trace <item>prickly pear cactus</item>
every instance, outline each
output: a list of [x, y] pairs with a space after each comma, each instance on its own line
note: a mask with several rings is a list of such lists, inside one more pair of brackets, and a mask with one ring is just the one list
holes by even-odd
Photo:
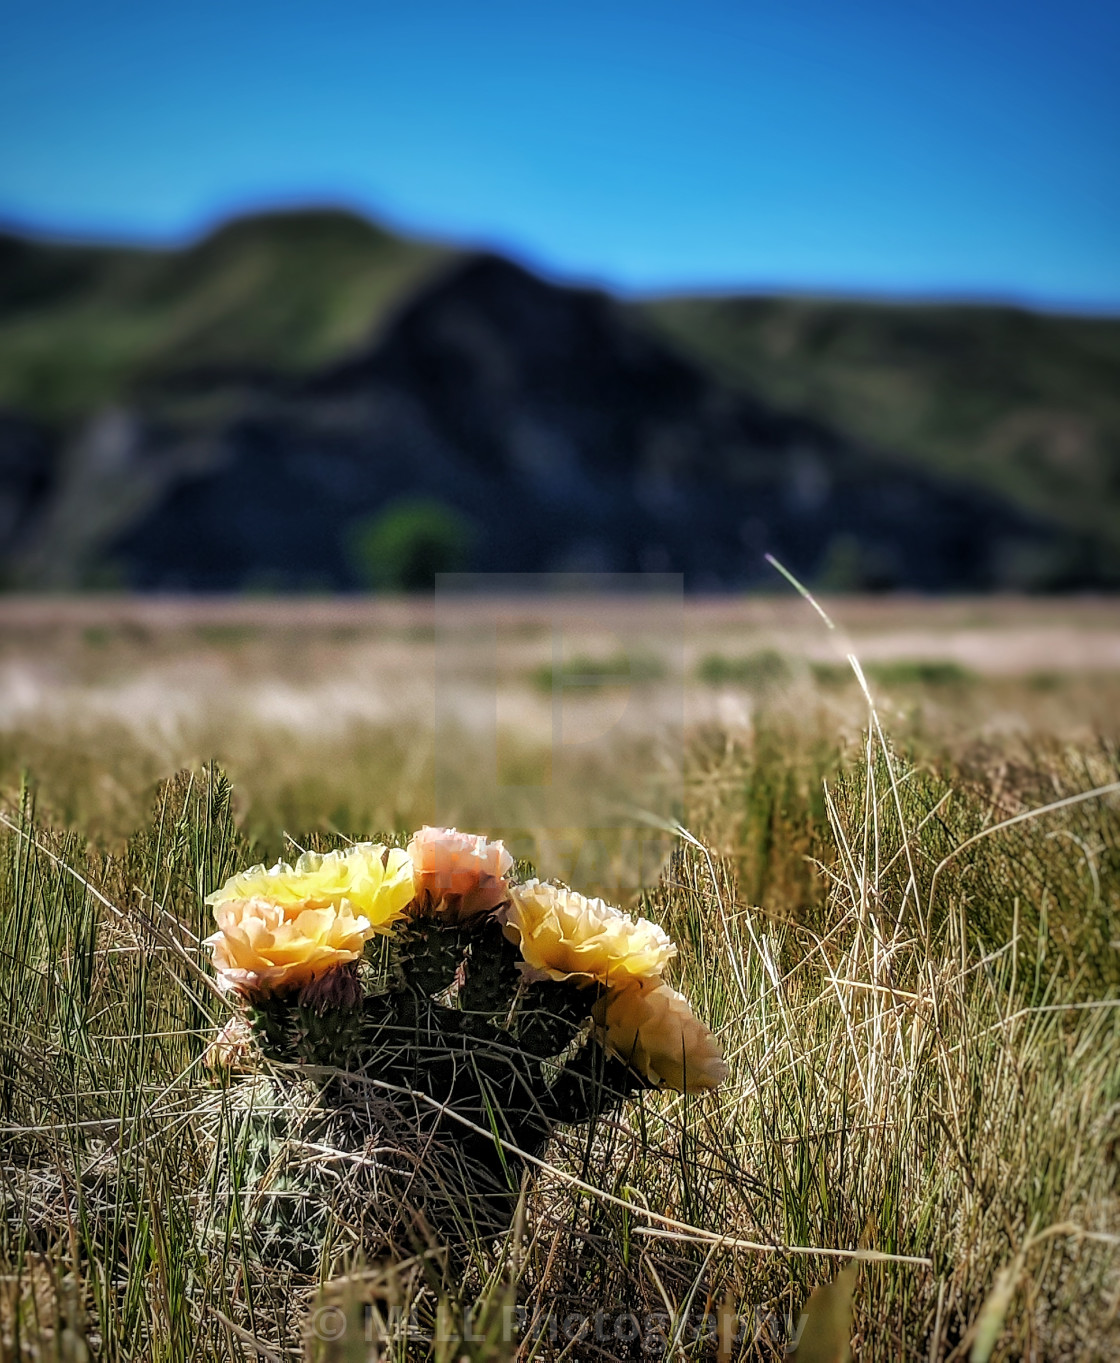
[[433, 918], [428, 919], [416, 918], [398, 931], [394, 940], [395, 965], [399, 976], [399, 986], [421, 995], [433, 995], [441, 993], [452, 985], [462, 964], [468, 941], [468, 932], [462, 925], [445, 923]]
[[505, 936], [499, 924], [491, 921], [481, 925], [471, 934], [469, 956], [458, 993], [458, 1004], [464, 1012], [495, 1018], [507, 1017], [522, 980], [518, 965], [520, 952]]
[[270, 996], [246, 1004], [244, 1011], [244, 1016], [263, 1055], [271, 1059], [289, 1060], [292, 1046], [292, 1005], [287, 999], [280, 996]]
[[[446, 829], [423, 829], [406, 849], [364, 842], [327, 854], [307, 853], [293, 866], [253, 867], [211, 895], [220, 930], [209, 939], [220, 980], [241, 1009], [263, 1058], [285, 1064], [250, 1081], [270, 1100], [241, 1114], [241, 1143], [227, 1159], [225, 1185], [251, 1209], [245, 1221], [260, 1249], [305, 1270], [325, 1240], [351, 1235], [366, 1254], [494, 1233], [508, 1226], [522, 1179], [557, 1125], [592, 1121], [640, 1089], [663, 1084], [713, 1088], [724, 1072], [718, 1046], [661, 974], [676, 949], [658, 926], [561, 887], [514, 879], [512, 860], [500, 843]], [[386, 951], [371, 948], [377, 935], [388, 938]]]
[[544, 981], [526, 984], [517, 1017], [517, 1034], [520, 1045], [526, 1052], [542, 1058], [556, 1056], [569, 1046], [590, 1014], [601, 992], [594, 984], [579, 988], [566, 983]]

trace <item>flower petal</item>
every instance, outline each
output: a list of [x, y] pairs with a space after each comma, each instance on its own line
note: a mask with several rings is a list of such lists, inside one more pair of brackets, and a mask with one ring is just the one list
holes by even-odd
[[631, 979], [659, 977], [677, 949], [660, 927], [646, 918], [636, 920], [598, 899], [589, 899], [567, 888], [532, 880], [512, 888], [510, 904], [499, 912], [507, 938], [521, 946], [524, 972], [558, 981], [573, 978], [610, 984]]
[[680, 1091], [696, 1092], [715, 1088], [727, 1078], [728, 1070], [722, 1051], [709, 1029], [696, 1018], [685, 996], [660, 980], [635, 980], [611, 990], [595, 1005], [594, 1015], [601, 1039], [606, 1048], [655, 1085], [663, 1085]]

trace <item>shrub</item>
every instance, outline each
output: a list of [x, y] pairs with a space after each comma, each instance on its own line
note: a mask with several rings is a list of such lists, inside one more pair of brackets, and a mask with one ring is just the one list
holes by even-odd
[[415, 592], [432, 590], [436, 573], [460, 571], [466, 567], [475, 535], [471, 521], [460, 512], [436, 500], [417, 498], [394, 502], [373, 516], [360, 521], [351, 531], [351, 557], [360, 581], [376, 589]]

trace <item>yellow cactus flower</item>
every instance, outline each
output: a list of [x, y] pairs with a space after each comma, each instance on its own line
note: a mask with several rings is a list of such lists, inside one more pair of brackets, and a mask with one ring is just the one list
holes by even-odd
[[660, 927], [647, 919], [634, 919], [599, 899], [588, 899], [573, 890], [534, 880], [512, 888], [509, 906], [499, 911], [507, 937], [522, 948], [522, 973], [528, 978], [608, 984], [659, 976], [677, 949]]
[[417, 894], [416, 907], [421, 911], [433, 909], [448, 917], [462, 919], [493, 911], [509, 897], [507, 878], [514, 860], [501, 841], [489, 842], [484, 837], [460, 832], [453, 828], [425, 826], [411, 838], [407, 849], [413, 863]]
[[694, 1014], [685, 996], [660, 979], [636, 980], [612, 989], [596, 1003], [593, 1014], [603, 1046], [652, 1083], [686, 1093], [715, 1089], [729, 1074], [721, 1049], [710, 1031]]
[[207, 898], [219, 928], [208, 940], [221, 986], [252, 995], [303, 984], [335, 966], [359, 958], [365, 941], [376, 933], [387, 931], [403, 914], [414, 893], [412, 862], [405, 851], [361, 842], [341, 852], [302, 854], [294, 867], [282, 862], [272, 867], [255, 866], [233, 877]]
[[346, 899], [355, 914], [366, 917], [377, 931], [397, 920], [414, 892], [411, 860], [405, 851], [361, 841], [346, 848], [324, 854], [308, 852], [302, 854], [293, 866], [281, 861], [269, 868], [259, 864], [235, 875], [205, 900], [211, 906], [227, 900], [259, 897], [285, 907], [314, 908], [337, 907]]

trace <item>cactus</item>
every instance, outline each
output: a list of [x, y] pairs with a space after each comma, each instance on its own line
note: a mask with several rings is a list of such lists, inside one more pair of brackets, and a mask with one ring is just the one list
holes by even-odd
[[356, 1057], [362, 1036], [363, 994], [355, 965], [343, 965], [313, 979], [298, 992], [290, 1024], [292, 1044], [299, 1059], [309, 1063], [346, 1069]]
[[620, 1106], [629, 1096], [649, 1086], [633, 1070], [606, 1052], [596, 1040], [590, 1039], [563, 1066], [548, 1092], [544, 1108], [546, 1117], [552, 1122], [581, 1123], [593, 1120], [604, 1113]]
[[595, 985], [581, 986], [571, 982], [540, 981], [525, 986], [517, 1017], [519, 1043], [527, 1052], [544, 1057], [557, 1055], [569, 1045], [590, 1015], [599, 992]]
[[277, 995], [268, 995], [249, 1004], [245, 1011], [246, 1019], [263, 1054], [270, 1059], [289, 1061], [292, 1030], [292, 1006], [287, 998]]
[[458, 1004], [463, 1011], [504, 1019], [508, 1014], [521, 980], [518, 964], [520, 954], [516, 945], [507, 940], [499, 924], [488, 919], [471, 934], [469, 955], [463, 983], [458, 992]]
[[[420, 1248], [418, 1226], [450, 1243], [464, 1234], [496, 1233], [508, 1225], [525, 1165], [515, 1152], [538, 1153], [557, 1124], [588, 1121], [622, 1100], [640, 1081], [593, 1042], [585, 1042], [563, 1065], [542, 1069], [542, 1062], [562, 1053], [579, 1034], [600, 992], [598, 986], [568, 981], [523, 983], [519, 949], [506, 939], [499, 924], [488, 918], [471, 924], [412, 921], [392, 939], [392, 977], [381, 987], [364, 986], [358, 963], [335, 967], [295, 990], [260, 998], [245, 1011], [261, 1050], [269, 1058], [348, 1071], [325, 1084], [317, 1075], [311, 1108], [290, 1097], [246, 1118], [242, 1176], [250, 1210], [246, 1225], [262, 1253], [307, 1272], [314, 1268], [320, 1245], [344, 1223], [367, 1252], [379, 1252], [390, 1235], [397, 1248]], [[383, 1148], [387, 1138], [377, 1124], [404, 1122], [413, 1133], [402, 1148], [425, 1152], [422, 1166], [397, 1183], [382, 1170], [375, 1179], [357, 1156], [370, 1144]], [[327, 1155], [308, 1161], [302, 1153], [310, 1140], [339, 1152], [337, 1168]], [[299, 1079], [268, 1079], [273, 1100]], [[422, 1097], [401, 1098], [402, 1089]]]
[[469, 930], [464, 926], [446, 923], [430, 918], [416, 918], [396, 934], [394, 941], [394, 962], [399, 986], [419, 995], [431, 996], [442, 992], [451, 986], [462, 963], [469, 937]]
[[[432, 1233], [445, 1242], [507, 1229], [529, 1155], [540, 1152], [558, 1125], [594, 1121], [648, 1083], [606, 1050], [589, 1022], [606, 986], [583, 975], [539, 979], [583, 966], [570, 943], [551, 961], [540, 958], [540, 945], [565, 932], [597, 942], [588, 959], [608, 948], [655, 977], [672, 947], [651, 923], [632, 924], [630, 939], [620, 912], [559, 889], [552, 923], [510, 922], [510, 912], [527, 912], [516, 896], [494, 908], [493, 888], [504, 894], [509, 857], [452, 830], [438, 830], [425, 842], [450, 857], [445, 897], [416, 881], [401, 887], [400, 866], [368, 844], [327, 868], [336, 881], [324, 880], [323, 862], [255, 872], [259, 881], [274, 875], [289, 897], [301, 877], [314, 879], [315, 907], [331, 889], [342, 905], [331, 922], [308, 914], [301, 944], [319, 973], [309, 980], [293, 970], [289, 938], [272, 942], [275, 958], [262, 959], [261, 991], [244, 1009], [263, 1055], [308, 1067], [257, 1075], [248, 1082], [272, 1094], [271, 1108], [245, 1114], [239, 1151], [227, 1150], [229, 1191], [247, 1194], [245, 1229], [261, 1242], [262, 1252], [310, 1271], [322, 1244], [346, 1240], [367, 1256], [428, 1249]], [[478, 854], [489, 905], [469, 912], [470, 885], [463, 882], [463, 858]], [[377, 941], [357, 939], [350, 892], [375, 916], [383, 908]], [[255, 929], [262, 942], [273, 929], [263, 915]], [[538, 886], [534, 905], [547, 914], [549, 903]], [[599, 960], [598, 980], [615, 978]], [[384, 868], [387, 888], [371, 890]], [[531, 875], [532, 867], [520, 863], [514, 874]]]

